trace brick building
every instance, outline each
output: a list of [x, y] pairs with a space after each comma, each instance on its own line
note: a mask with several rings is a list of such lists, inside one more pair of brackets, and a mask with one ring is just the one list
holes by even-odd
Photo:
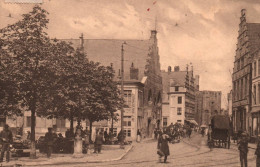
[[199, 104], [202, 109], [201, 110], [200, 115], [200, 119], [199, 121], [200, 125], [209, 125], [210, 123], [211, 117], [218, 114], [221, 114], [221, 98], [222, 94], [221, 91], [209, 91], [203, 90], [205, 91], [200, 91], [198, 94], [199, 100]]
[[260, 31], [260, 23], [248, 23], [246, 20], [246, 10], [242, 8], [241, 13], [238, 35], [238, 39], [236, 52], [233, 70], [232, 79], [232, 85], [233, 83], [232, 90], [233, 93], [232, 98], [232, 106], [233, 110], [232, 113], [233, 129], [236, 133], [239, 129], [240, 130], [246, 131], [252, 134], [252, 118], [251, 114], [252, 96], [252, 56], [259, 47], [260, 45], [259, 35]]

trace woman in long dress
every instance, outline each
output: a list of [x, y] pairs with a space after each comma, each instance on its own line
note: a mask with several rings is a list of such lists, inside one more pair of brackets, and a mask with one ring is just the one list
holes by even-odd
[[170, 154], [168, 142], [170, 141], [170, 137], [166, 134], [166, 131], [164, 131], [163, 134], [160, 135], [158, 141], [158, 147], [159, 151], [163, 153], [163, 154], [164, 155], [160, 155], [160, 161], [162, 157], [163, 156], [164, 156], [164, 163], [166, 163], [167, 159], [167, 158]]

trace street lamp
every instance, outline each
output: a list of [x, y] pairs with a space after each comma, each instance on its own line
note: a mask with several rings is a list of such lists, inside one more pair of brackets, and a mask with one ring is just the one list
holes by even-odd
[[[123, 49], [125, 43], [126, 45], [126, 43], [125, 41], [123, 44], [122, 42], [121, 49], [121, 97], [124, 98], [124, 47]], [[120, 148], [124, 149], [124, 124], [123, 117], [124, 119], [124, 108], [122, 105], [121, 110], [121, 139]]]

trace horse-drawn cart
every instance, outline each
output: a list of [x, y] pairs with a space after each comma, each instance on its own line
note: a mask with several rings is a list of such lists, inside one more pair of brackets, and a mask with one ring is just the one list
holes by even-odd
[[220, 115], [216, 115], [212, 117], [210, 127], [209, 125], [208, 142], [210, 148], [215, 147], [219, 147], [230, 148], [230, 128], [231, 130], [230, 124], [230, 120], [228, 116]]

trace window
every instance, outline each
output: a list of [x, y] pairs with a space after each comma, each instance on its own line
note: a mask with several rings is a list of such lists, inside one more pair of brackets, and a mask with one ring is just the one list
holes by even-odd
[[131, 126], [131, 116], [124, 116], [123, 126], [127, 126], [127, 127]]
[[143, 92], [142, 91], [138, 91], [138, 107], [143, 107]]
[[124, 131], [124, 135], [128, 137], [131, 137], [131, 129], [125, 129]]
[[245, 89], [244, 94], [246, 97], [248, 93], [246, 92], [248, 91], [247, 86], [247, 84], [248, 80], [246, 75], [245, 80]]
[[243, 94], [244, 96], [243, 92], [244, 90], [243, 83], [243, 77], [241, 80], [241, 91], [240, 89], [241, 93], [240, 91], [241, 95], [241, 99], [245, 98], [244, 97]]
[[164, 117], [163, 120], [163, 127], [166, 127], [167, 125], [167, 117]]
[[238, 60], [237, 65], [237, 70], [240, 70], [240, 60]]
[[113, 134], [117, 134], [117, 128], [113, 128]]
[[176, 92], [179, 91], [179, 87], [177, 86], [175, 86], [175, 90]]
[[253, 100], [255, 105], [256, 103], [256, 85], [254, 85], [254, 89], [253, 92], [254, 90], [253, 95]]
[[177, 109], [177, 115], [182, 115], [182, 109], [183, 108], [179, 107]]
[[258, 76], [260, 76], [260, 58], [258, 61]]
[[26, 125], [27, 127], [31, 127], [31, 116], [27, 116], [26, 119]]
[[240, 100], [240, 92], [239, 94], [240, 88], [240, 83], [238, 79], [237, 84], [237, 99]]
[[241, 61], [241, 69], [244, 65], [244, 58], [242, 56]]
[[66, 119], [56, 119], [56, 122], [57, 128], [65, 128], [66, 121], [64, 120]]
[[178, 97], [178, 104], [182, 104], [182, 97]]
[[183, 121], [181, 120], [177, 120], [178, 123], [181, 123]]
[[256, 62], [254, 62], [254, 78], [256, 75]]
[[258, 85], [258, 104], [260, 104], [260, 82]]
[[124, 90], [124, 94], [125, 108], [130, 108], [131, 106], [131, 99], [132, 91], [130, 90]]

